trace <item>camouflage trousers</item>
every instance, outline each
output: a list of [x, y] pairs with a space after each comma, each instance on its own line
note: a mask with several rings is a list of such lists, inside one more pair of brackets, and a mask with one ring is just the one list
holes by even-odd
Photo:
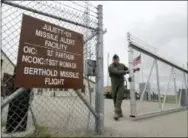
[[119, 115], [123, 114], [122, 113], [122, 111], [121, 107], [123, 99], [124, 93], [125, 92], [124, 89], [125, 91], [124, 84], [120, 84], [122, 85], [119, 85], [114, 88], [111, 89], [113, 89], [112, 93], [112, 97], [114, 102], [115, 113]]

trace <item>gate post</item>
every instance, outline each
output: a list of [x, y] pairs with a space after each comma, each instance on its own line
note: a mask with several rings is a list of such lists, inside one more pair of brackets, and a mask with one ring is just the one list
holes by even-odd
[[132, 63], [133, 59], [133, 48], [131, 46], [131, 42], [130, 37], [131, 37], [130, 33], [127, 33], [128, 45], [129, 61], [129, 70], [130, 86], [130, 117], [136, 117], [136, 105], [135, 90], [135, 84], [134, 80], [135, 82], [134, 78], [133, 65]]
[[99, 135], [100, 134], [104, 132], [104, 97], [103, 74], [103, 9], [102, 5], [98, 5], [98, 28], [97, 32], [98, 32], [97, 38], [96, 55], [96, 66], [96, 95], [95, 108], [97, 115], [98, 113], [98, 118], [96, 118], [96, 131]]

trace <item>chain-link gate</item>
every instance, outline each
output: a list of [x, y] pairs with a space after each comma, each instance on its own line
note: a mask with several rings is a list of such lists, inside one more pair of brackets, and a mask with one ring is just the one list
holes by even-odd
[[[68, 135], [77, 136], [85, 134], [87, 132], [93, 132], [94, 130], [98, 132], [103, 132], [103, 103], [103, 60], [103, 36], [102, 13], [102, 6], [95, 7], [87, 2], [62, 1], [2, 1], [1, 7], [2, 9], [2, 44], [1, 53], [2, 75], [1, 79], [2, 121], [3, 136], [30, 136], [37, 137], [60, 136], [64, 136]], [[31, 16], [80, 33], [84, 35], [84, 60], [85, 66], [84, 71], [87, 67], [87, 59], [96, 60], [96, 78], [84, 75], [84, 81], [85, 89], [80, 90], [48, 88], [43, 89], [35, 88], [28, 89], [22, 88], [14, 88], [15, 68], [17, 58], [22, 16], [24, 14]]]
[[[172, 62], [165, 59], [156, 54], [156, 49], [151, 49], [151, 46], [150, 46], [137, 38], [133, 36], [128, 33], [129, 51], [129, 65], [131, 82], [130, 83], [130, 101], [131, 115], [135, 120], [138, 119], [145, 118], [158, 115], [165, 114], [177, 111], [184, 109], [188, 106], [188, 83], [186, 79], [188, 75], [188, 70], [185, 69]], [[133, 74], [133, 69], [138, 68], [136, 67], [140, 67], [140, 71]], [[140, 95], [137, 99], [136, 95]]]

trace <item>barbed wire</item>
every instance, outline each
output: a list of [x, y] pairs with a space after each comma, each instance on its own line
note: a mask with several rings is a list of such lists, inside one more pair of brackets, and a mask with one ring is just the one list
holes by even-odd
[[[148, 43], [143, 41], [137, 37], [136, 37], [132, 35], [130, 35], [130, 39], [131, 43], [135, 44], [133, 43], [140, 44], [138, 45], [144, 47], [142, 46], [146, 47], [145, 46], [149, 48], [152, 48], [156, 51], [153, 51], [156, 53], [157, 52], [157, 48], [153, 46], [148, 44]], [[149, 49], [149, 50], [150, 50], [151, 49]]]
[[[182, 67], [182, 64], [181, 64], [177, 61], [173, 58], [175, 57], [169, 56], [166, 55], [168, 54], [160, 52], [157, 48], [151, 45], [146, 42], [143, 41], [137, 37], [132, 35], [130, 35], [130, 41], [131, 43], [139, 46], [157, 55], [161, 57], [163, 57], [170, 61], [172, 61], [179, 66]], [[154, 50], [151, 50], [152, 49]]]
[[[182, 94], [181, 89], [186, 89], [185, 81], [183, 80], [184, 76], [186, 76], [185, 72], [170, 65], [154, 58], [139, 50], [133, 48], [133, 56], [134, 58], [138, 56], [138, 52], [142, 54], [141, 62], [139, 66], [138, 64], [137, 67], [141, 67], [140, 71], [134, 75], [134, 79], [135, 91], [139, 92], [140, 98], [137, 103], [137, 107], [136, 105], [137, 110], [136, 114], [139, 116], [141, 114], [147, 114], [155, 112], [159, 110], [169, 110], [173, 108], [177, 109], [185, 106], [181, 104], [182, 100], [180, 95]], [[149, 51], [151, 51], [146, 48], [143, 47], [147, 47], [142, 41], [140, 46], [140, 41], [135, 37], [130, 36], [132, 37], [130, 43], [133, 43], [132, 44], [142, 48], [145, 50]], [[150, 75], [151, 67], [151, 61], [154, 61], [154, 59], [157, 60], [158, 66], [158, 75], [156, 72], [156, 67], [155, 65]], [[157, 80], [157, 76], [159, 79], [159, 87], [158, 89]], [[174, 63], [175, 65], [179, 65], [177, 64], [171, 60], [170, 62]], [[174, 72], [171, 72], [172, 68], [175, 68]], [[159, 97], [161, 100], [161, 105], [159, 102]], [[147, 102], [151, 103], [150, 104], [150, 105], [146, 105]], [[147, 110], [145, 107], [147, 106]]]
[[[63, 11], [62, 12], [73, 16], [77, 18], [81, 19], [83, 15], [76, 15], [73, 13], [67, 11], [69, 10], [65, 11], [67, 10]], [[48, 5], [49, 4], [42, 4], [50, 8], [52, 8], [56, 10], [57, 11], [58, 11], [60, 10], [56, 8], [56, 7]], [[93, 23], [97, 24], [97, 22], [96, 22], [91, 19], [90, 21]], [[83, 14], [84, 14], [82, 11], [80, 12]], [[94, 16], [93, 16], [93, 17], [97, 18]], [[91, 16], [93, 15], [88, 15]], [[77, 11], [79, 11], [78, 9]]]
[[[85, 12], [79, 9], [77, 9], [73, 7], [67, 5], [62, 2], [61, 1], [61, 6], [64, 6], [70, 8], [69, 11], [72, 10], [77, 11], [83, 14]], [[98, 15], [87, 14], [90, 16], [96, 18], [97, 16]], [[57, 7], [57, 5], [52, 7], [55, 8], [58, 12], [59, 11], [61, 10], [54, 7]], [[49, 7], [51, 7], [50, 5], [46, 3], [45, 5]], [[70, 12], [65, 12], [71, 14], [71, 15], [75, 15]], [[67, 8], [66, 10], [68, 10]], [[64, 12], [66, 11], [62, 11]], [[40, 3], [41, 3], [41, 2], [40, 1]], [[59, 6], [59, 8], [60, 8], [60, 7]]]
[[[86, 8], [84, 6], [76, 2], [71, 0], [71, 2], [79, 6], [79, 7]], [[92, 12], [97, 14], [97, 12], [92, 10], [89, 10]], [[97, 8], [93, 6], [92, 7], [96, 8], [97, 11]], [[89, 4], [90, 6], [92, 5], [90, 4]]]
[[[81, 99], [80, 99], [75, 91], [71, 89], [35, 88], [33, 91], [33, 97], [28, 92], [24, 92], [2, 110], [2, 119], [5, 124], [3, 128], [3, 137], [6, 132], [4, 130], [10, 130], [12, 137], [21, 129], [21, 132], [25, 132], [33, 128], [33, 123], [35, 128], [33, 137], [37, 137], [41, 133], [48, 133], [47, 132], [51, 135], [57, 133], [61, 136], [62, 135], [75, 134], [75, 136], [84, 134], [88, 131], [95, 131], [95, 117]], [[14, 66], [8, 60], [15, 61], [12, 63], [16, 63], [17, 59], [17, 53], [19, 45], [19, 40], [22, 18], [22, 14], [26, 14], [33, 17], [38, 18], [43, 20], [78, 32], [84, 35], [84, 40], [87, 40], [93, 33], [92, 29], [85, 27], [69, 23], [30, 11], [2, 3], [2, 32], [3, 30], [2, 39], [2, 46], [1, 48], [5, 54], [4, 57], [5, 62], [3, 63], [2, 74], [6, 73], [9, 74], [13, 74]], [[65, 3], [60, 4], [60, 2], [52, 1], [55, 3], [33, 1], [28, 2], [22, 1], [18, 2], [12, 1], [10, 2], [15, 3], [31, 9], [36, 9], [39, 11], [57, 16], [62, 16], [66, 19], [71, 18], [76, 22], [84, 24], [85, 17], [79, 13], [87, 14], [86, 12], [81, 10], [74, 3], [70, 6]], [[85, 89], [79, 91], [85, 100], [89, 102], [91, 107], [95, 108], [95, 87], [95, 83], [84, 77], [84, 81]], [[96, 58], [96, 50], [97, 40], [94, 35], [94, 37], [87, 41], [89, 51], [87, 53], [84, 49], [84, 56], [89, 57]], [[97, 16], [89, 13], [89, 12], [93, 12], [89, 9], [88, 16], [91, 18], [88, 20], [88, 26], [93, 26], [94, 23], [97, 28], [97, 22], [95, 24], [93, 21], [98, 21]], [[6, 101], [9, 95], [16, 91], [13, 90], [6, 90], [4, 95]], [[10, 80], [12, 84], [12, 77], [4, 79], [3, 85], [10, 82]], [[62, 12], [63, 7], [69, 13]], [[31, 99], [31, 103], [28, 103], [27, 99]], [[26, 129], [23, 123], [28, 124]], [[85, 9], [87, 5], [82, 7], [82, 9]], [[83, 32], [87, 31], [87, 35]], [[9, 55], [6, 58], [5, 55]], [[28, 106], [27, 109], [26, 102]], [[93, 89], [93, 92], [90, 91]]]

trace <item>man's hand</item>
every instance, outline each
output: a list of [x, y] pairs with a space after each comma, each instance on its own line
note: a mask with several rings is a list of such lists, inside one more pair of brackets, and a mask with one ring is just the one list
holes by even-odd
[[134, 72], [139, 71], [140, 71], [140, 68], [136, 68], [135, 67]]
[[131, 77], [129, 77], [128, 80], [130, 83], [132, 81]]

